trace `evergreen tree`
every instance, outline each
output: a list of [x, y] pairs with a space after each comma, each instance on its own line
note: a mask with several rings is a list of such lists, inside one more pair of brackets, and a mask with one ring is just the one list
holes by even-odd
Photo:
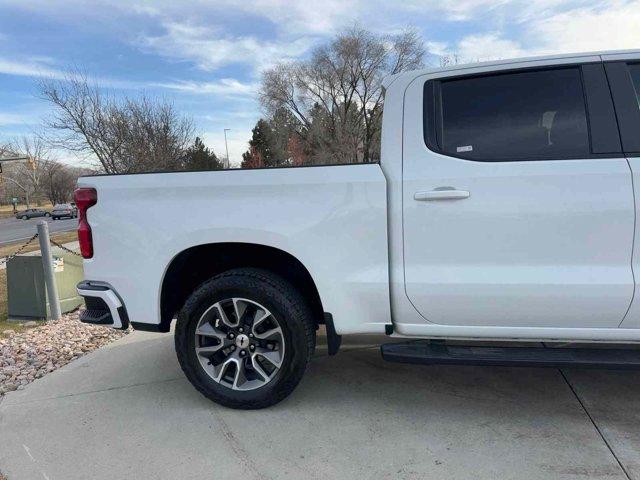
[[285, 165], [291, 164], [293, 160], [289, 147], [290, 139], [299, 137], [303, 128], [299, 120], [286, 108], [279, 108], [271, 115], [268, 121], [273, 133], [273, 148], [274, 166]]
[[219, 170], [223, 168], [223, 164], [217, 157], [213, 151], [206, 147], [200, 138], [196, 137], [194, 144], [188, 148], [183, 156], [180, 160], [180, 170], [194, 171], [201, 170]]
[[252, 137], [249, 143], [249, 150], [243, 154], [242, 168], [256, 168], [259, 166], [273, 167], [279, 164], [274, 151], [274, 136], [273, 131], [267, 120], [260, 119], [252, 131]]

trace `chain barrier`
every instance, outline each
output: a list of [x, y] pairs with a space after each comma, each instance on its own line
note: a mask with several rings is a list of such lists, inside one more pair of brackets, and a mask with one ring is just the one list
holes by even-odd
[[76, 256], [80, 257], [83, 256], [79, 253], [70, 249], [59, 243], [51, 239], [50, 238], [50, 243], [55, 246], [68, 253], [70, 253]]
[[[21, 254], [34, 240], [38, 238], [38, 232], [30, 238], [17, 250], [13, 253], [5, 257], [0, 258], [0, 267], [15, 257]], [[70, 249], [63, 245], [51, 239], [50, 238], [50, 243], [55, 246], [64, 251], [79, 257], [83, 256], [79, 253]]]
[[15, 252], [5, 257], [0, 259], [0, 266], [5, 264], [9, 261], [23, 252], [25, 248], [31, 244], [38, 236], [38, 232], [29, 239]]

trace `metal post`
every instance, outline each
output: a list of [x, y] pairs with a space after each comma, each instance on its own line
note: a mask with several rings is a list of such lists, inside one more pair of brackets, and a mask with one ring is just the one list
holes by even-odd
[[50, 309], [50, 315], [53, 320], [58, 320], [61, 316], [61, 308], [54, 273], [53, 262], [50, 245], [48, 223], [42, 219], [37, 225], [37, 229], [39, 237], [40, 248], [44, 270], [46, 288], [49, 299]]
[[230, 129], [224, 129], [225, 146], [226, 150], [226, 159], [224, 167], [227, 169], [229, 168], [230, 163], [229, 158], [229, 154], [227, 140], [227, 134], [226, 136], [227, 131], [230, 131]]

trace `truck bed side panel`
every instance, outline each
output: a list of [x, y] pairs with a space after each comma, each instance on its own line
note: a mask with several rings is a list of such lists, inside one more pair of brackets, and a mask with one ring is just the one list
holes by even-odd
[[107, 281], [124, 299], [131, 321], [158, 325], [160, 319], [160, 293], [164, 275], [172, 259], [181, 252], [193, 246], [226, 242], [239, 242], [259, 244], [278, 248], [296, 257], [308, 270], [316, 283], [325, 311], [332, 313], [338, 333], [384, 332], [384, 324], [390, 322], [386, 202], [386, 183], [378, 164], [363, 165], [209, 172], [192, 172], [84, 177], [79, 180], [79, 186], [97, 188], [99, 203], [88, 211], [94, 239], [94, 258], [85, 261], [86, 280]]

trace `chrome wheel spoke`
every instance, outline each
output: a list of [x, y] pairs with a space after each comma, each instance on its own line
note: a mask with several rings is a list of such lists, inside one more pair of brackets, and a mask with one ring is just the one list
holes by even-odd
[[245, 386], [248, 381], [246, 376], [246, 372], [243, 360], [240, 360], [236, 369], [232, 388], [239, 390], [244, 389], [241, 387]]
[[270, 350], [266, 348], [260, 347], [256, 349], [256, 354], [264, 358], [269, 362], [276, 368], [280, 368], [283, 359], [280, 351]]
[[217, 345], [205, 347], [197, 347], [195, 352], [199, 355], [209, 356], [217, 352], [225, 346], [222, 343]]
[[228, 317], [220, 301], [213, 306], [217, 309], [219, 316], [219, 317], [222, 323], [229, 327], [233, 327], [237, 326], [237, 323], [233, 323]]
[[275, 337], [279, 337], [277, 338], [282, 339], [282, 331], [280, 327], [278, 326], [265, 331], [261, 333], [254, 333], [255, 337], [259, 339], [265, 340], [269, 340], [274, 338]]
[[257, 354], [253, 354], [251, 359], [253, 368], [257, 371], [259, 375], [261, 375], [264, 381], [268, 381], [271, 377], [266, 373], [257, 360]]
[[226, 360], [217, 366], [214, 366], [213, 370], [215, 375], [214, 378], [215, 381], [220, 382], [228, 369], [232, 364], [237, 363], [236, 358], [231, 357]]
[[256, 328], [258, 327], [266, 320], [271, 316], [270, 312], [263, 310], [258, 310], [255, 315], [254, 318], [252, 326], [252, 331], [255, 335], [256, 333]]
[[204, 372], [216, 382], [234, 390], [252, 390], [261, 387], [273, 379], [283, 363], [285, 351], [284, 336], [278, 320], [263, 306], [253, 301], [242, 298], [227, 298], [216, 303], [206, 310], [197, 323], [195, 331], [195, 348], [197, 357]]
[[234, 298], [233, 300], [234, 310], [236, 318], [236, 325], [241, 325], [242, 316], [243, 316], [245, 311], [246, 311], [248, 305], [247, 305], [246, 301], [239, 299]]
[[209, 323], [206, 323], [198, 327], [196, 331], [196, 335], [198, 336], [216, 338], [222, 341], [226, 338], [226, 335], [220, 331], [216, 329]]

